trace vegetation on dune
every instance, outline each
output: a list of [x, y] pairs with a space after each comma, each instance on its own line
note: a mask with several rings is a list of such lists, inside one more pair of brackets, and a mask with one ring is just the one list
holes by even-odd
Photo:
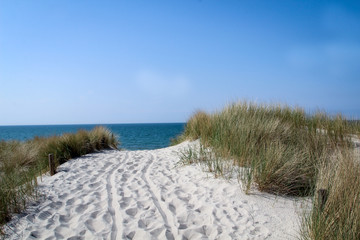
[[323, 206], [315, 199], [312, 210], [310, 214], [304, 215], [302, 233], [303, 239], [319, 239], [323, 240], [328, 239], [360, 239], [360, 164], [359, 159], [354, 159], [353, 153], [349, 152], [335, 155], [331, 162], [320, 167], [319, 175], [317, 183], [317, 189], [328, 189], [327, 201]]
[[117, 149], [119, 143], [116, 137], [107, 129], [103, 127], [96, 127], [90, 131], [81, 130], [73, 134], [65, 134], [61, 136], [55, 136], [46, 138], [40, 137], [35, 137], [34, 139], [24, 142], [12, 141], [8, 142], [0, 141], [0, 224], [6, 223], [10, 218], [12, 213], [18, 213], [23, 210], [29, 200], [36, 198], [36, 194], [37, 176], [38, 176], [49, 170], [48, 154], [52, 153], [57, 165], [61, 164], [71, 159], [96, 151], [109, 148], [113, 148]]
[[360, 192], [359, 161], [355, 161], [353, 154], [353, 144], [350, 137], [360, 136], [359, 121], [348, 121], [340, 115], [333, 117], [321, 112], [310, 115], [300, 108], [291, 108], [286, 106], [266, 105], [257, 105], [245, 102], [232, 104], [217, 112], [210, 114], [200, 111], [195, 113], [188, 121], [184, 132], [178, 139], [200, 139], [202, 148], [197, 152], [191, 149], [182, 153], [182, 164], [199, 162], [217, 176], [231, 175], [235, 170], [247, 193], [255, 185], [259, 190], [276, 194], [298, 196], [315, 196], [318, 189], [325, 188], [328, 192], [328, 199], [325, 206], [321, 211], [317, 211], [320, 207], [318, 201], [314, 201], [313, 210], [310, 217], [305, 218], [303, 237], [313, 239], [360, 239], [360, 207]]

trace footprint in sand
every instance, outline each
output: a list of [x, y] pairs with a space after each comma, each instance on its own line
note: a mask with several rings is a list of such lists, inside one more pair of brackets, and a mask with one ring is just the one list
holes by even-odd
[[89, 231], [90, 230], [92, 232], [96, 232], [96, 231], [93, 225], [93, 220], [91, 219], [89, 219], [85, 221], [85, 225]]
[[125, 173], [124, 175], [123, 173], [121, 180], [122, 182], [126, 182], [130, 176], [130, 175]]
[[90, 182], [93, 182], [97, 181], [97, 177], [94, 177], [90, 179]]
[[125, 211], [127, 213], [125, 214], [129, 214], [128, 215], [133, 217], [137, 214], [138, 210], [137, 208], [130, 208]]
[[185, 224], [181, 223], [178, 228], [179, 230], [183, 230], [188, 228], [189, 227]]
[[91, 188], [95, 188], [101, 185], [101, 182], [94, 182], [96, 183], [92, 183], [88, 185], [90, 189]]
[[63, 236], [68, 234], [70, 230], [67, 226], [63, 225], [61, 225], [59, 226], [54, 229], [55, 237], [58, 239], [62, 239], [66, 238]]
[[68, 193], [64, 193], [64, 194], [59, 195], [59, 199], [63, 200], [64, 199], [68, 196]]
[[138, 226], [139, 228], [143, 228], [143, 229], [147, 228], [147, 227], [149, 223], [147, 221], [140, 219], [138, 222]]
[[70, 198], [70, 199], [66, 201], [66, 206], [72, 205], [75, 201], [75, 199], [74, 198]]
[[60, 215], [59, 220], [61, 224], [66, 223], [67, 223], [71, 220], [71, 216], [69, 215]]
[[135, 231], [133, 231], [128, 234], [126, 236], [127, 239], [133, 239], [135, 235]]
[[150, 233], [153, 237], [157, 239], [160, 234], [164, 231], [165, 231], [165, 228], [163, 227], [159, 227], [161, 228], [158, 228], [150, 232]]
[[123, 197], [123, 199], [121, 203], [120, 204], [120, 208], [123, 209], [124, 209], [129, 206], [130, 203], [132, 199], [131, 197]]
[[74, 236], [66, 239], [69, 240], [81, 240], [85, 238], [78, 236]]
[[64, 202], [58, 201], [57, 202], [53, 202], [49, 204], [49, 207], [52, 209], [56, 209], [57, 210], [62, 207], [63, 203]]
[[29, 238], [30, 236], [30, 238], [39, 239], [41, 236], [39, 231], [32, 231], [30, 234]]
[[88, 206], [84, 204], [80, 204], [77, 208], [76, 206], [75, 212], [76, 210], [76, 213], [81, 214], [88, 208]]
[[96, 218], [100, 211], [95, 211], [91, 213], [90, 216], [92, 218]]
[[35, 215], [33, 214], [29, 214], [26, 218], [28, 221], [33, 222], [35, 219]]
[[176, 214], [176, 208], [171, 202], [169, 205], [169, 209], [175, 216]]
[[111, 224], [111, 216], [109, 212], [106, 212], [103, 216], [104, 221], [109, 224]]
[[48, 211], [44, 211], [40, 213], [38, 218], [42, 220], [46, 220], [47, 219], [52, 215], [52, 213]]

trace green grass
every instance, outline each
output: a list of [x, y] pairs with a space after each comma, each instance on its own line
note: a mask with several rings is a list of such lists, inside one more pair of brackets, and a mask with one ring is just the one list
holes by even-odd
[[90, 131], [81, 130], [74, 134], [65, 134], [61, 136], [56, 136], [45, 138], [36, 137], [33, 139], [25, 142], [9, 141], [11, 142], [0, 141], [0, 226], [10, 220], [11, 214], [20, 212], [25, 208], [28, 201], [37, 197], [36, 188], [37, 184], [36, 180], [38, 176], [49, 170], [48, 161], [48, 154], [53, 153], [57, 165], [61, 164], [72, 158], [76, 158], [85, 154], [104, 149], [111, 148], [117, 148], [119, 143], [116, 137], [107, 129], [103, 127], [97, 127]]
[[[244, 102], [232, 104], [215, 113], [197, 112], [188, 120], [184, 133], [178, 139], [200, 139], [202, 148], [211, 148], [213, 155], [204, 154], [201, 149], [197, 154], [193, 149], [191, 156], [185, 152], [181, 158], [184, 163], [198, 162], [207, 167], [209, 171], [222, 176], [226, 175], [226, 171], [236, 171], [247, 193], [254, 185], [258, 190], [280, 195], [305, 196], [313, 196], [320, 187], [320, 179], [323, 183], [324, 176], [337, 176], [329, 179], [325, 187], [329, 192], [329, 197], [323, 214], [315, 211], [318, 207], [315, 200], [313, 211], [305, 220], [303, 236], [307, 236], [311, 239], [359, 239], [360, 214], [358, 210], [354, 210], [354, 206], [359, 206], [360, 183], [358, 171], [359, 167], [351, 153], [354, 148], [349, 136], [360, 136], [359, 121], [348, 121], [340, 115], [330, 116], [322, 112], [307, 114], [303, 109], [277, 105], [258, 105]], [[350, 166], [349, 162], [353, 163], [351, 167], [352, 174], [339, 174], [346, 166]], [[346, 229], [347, 235], [340, 229]], [[335, 209], [332, 213], [329, 209]], [[330, 229], [336, 232], [331, 233]], [[323, 230], [324, 234], [320, 234]]]
[[324, 206], [319, 206], [316, 194], [313, 203], [311, 214], [305, 214], [303, 220], [302, 239], [319, 239], [323, 240], [328, 239], [360, 239], [360, 159], [354, 160], [352, 153], [337, 154], [334, 158], [333, 161], [320, 167], [319, 177], [317, 183], [317, 189], [328, 189], [328, 199]]

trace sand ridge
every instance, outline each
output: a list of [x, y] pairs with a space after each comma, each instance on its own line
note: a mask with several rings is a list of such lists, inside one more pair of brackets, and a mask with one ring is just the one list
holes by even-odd
[[42, 200], [30, 206], [26, 213], [18, 215], [8, 225], [6, 232], [9, 239], [294, 239], [298, 234], [298, 227], [299, 218], [296, 212], [296, 205], [293, 200], [264, 194], [244, 195], [238, 184], [215, 178], [203, 172], [198, 166], [174, 167], [179, 160], [179, 151], [194, 143], [185, 142], [176, 146], [152, 151], [107, 151], [91, 154], [70, 161], [60, 166], [56, 175], [43, 177], [43, 181], [39, 183], [39, 190], [45, 195]]

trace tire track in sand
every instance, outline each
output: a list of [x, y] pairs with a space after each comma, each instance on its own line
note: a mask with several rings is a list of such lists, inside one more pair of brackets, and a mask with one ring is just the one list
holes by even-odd
[[[106, 187], [108, 196], [108, 210], [110, 214], [112, 219], [111, 234], [111, 240], [116, 240], [117, 238], [118, 233], [121, 229], [121, 221], [122, 217], [120, 216], [121, 212], [121, 210], [117, 200], [114, 200], [114, 198], [117, 198], [116, 184], [115, 179], [116, 174], [113, 173], [124, 163], [122, 162], [126, 162], [129, 157], [129, 155], [127, 151], [124, 159], [123, 159], [119, 157], [116, 158], [119, 162], [109, 173], [107, 177], [107, 183]], [[123, 234], [119, 234], [120, 237]]]
[[168, 217], [166, 213], [162, 207], [161, 207], [159, 199], [156, 195], [154, 189], [154, 185], [148, 177], [148, 170], [153, 163], [154, 161], [154, 155], [150, 153], [150, 157], [148, 162], [146, 166], [141, 170], [142, 173], [141, 177], [144, 182], [145, 182], [149, 192], [151, 194], [151, 198], [154, 204], [158, 210], [164, 222], [164, 225], [166, 229], [165, 236], [166, 234], [166, 239], [171, 240], [175, 239], [173, 233], [174, 232], [170, 224], [169, 225]]

